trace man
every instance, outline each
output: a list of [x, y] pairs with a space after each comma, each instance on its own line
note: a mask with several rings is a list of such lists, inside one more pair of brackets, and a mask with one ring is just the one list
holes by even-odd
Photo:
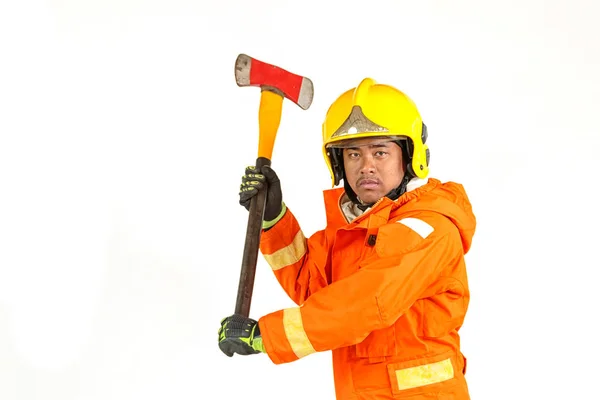
[[[476, 222], [468, 197], [460, 184], [428, 178], [429, 150], [426, 144], [427, 130], [415, 105], [410, 98], [396, 88], [365, 79], [355, 88], [344, 93], [330, 106], [323, 124], [323, 153], [332, 178], [332, 189], [324, 191], [327, 226], [306, 239], [293, 214], [283, 201], [278, 176], [266, 166], [260, 172], [248, 167], [242, 181], [239, 202], [248, 208], [250, 199], [263, 186], [267, 187], [267, 200], [260, 249], [281, 285], [298, 306], [274, 312], [255, 320], [236, 315], [223, 319], [219, 333], [219, 346], [226, 355], [266, 353], [275, 364], [288, 363], [315, 352], [332, 351], [337, 400], [380, 399], [470, 399], [464, 374], [467, 361], [460, 350], [459, 332], [470, 300], [464, 256], [470, 248]], [[342, 179], [345, 185], [336, 188]]]

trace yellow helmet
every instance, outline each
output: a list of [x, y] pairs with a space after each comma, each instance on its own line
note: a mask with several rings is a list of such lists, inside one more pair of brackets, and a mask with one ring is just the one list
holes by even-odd
[[333, 150], [337, 146], [343, 141], [368, 137], [388, 137], [400, 140], [410, 139], [407, 144], [409, 161], [407, 165], [407, 171], [410, 175], [425, 179], [429, 172], [429, 149], [425, 143], [427, 138], [427, 129], [414, 102], [405, 94], [399, 90], [389, 85], [377, 84], [372, 78], [364, 78], [358, 86], [343, 93], [332, 103], [327, 112], [322, 126], [323, 142], [323, 154], [332, 179], [332, 187], [337, 185], [343, 176], [343, 169]]

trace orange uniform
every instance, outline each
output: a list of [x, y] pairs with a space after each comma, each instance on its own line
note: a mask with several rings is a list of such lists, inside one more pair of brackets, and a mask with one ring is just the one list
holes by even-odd
[[342, 207], [346, 197], [341, 187], [324, 191], [327, 227], [306, 239], [290, 209], [271, 229], [262, 232], [261, 251], [281, 285], [298, 307], [277, 311], [260, 318], [259, 323], [265, 349], [271, 360], [277, 364], [291, 362], [315, 352], [332, 351], [336, 396], [337, 400], [432, 399], [468, 400], [470, 396], [464, 376], [466, 361], [460, 350], [459, 330], [463, 322], [469, 302], [469, 293], [464, 256], [470, 247], [476, 224], [468, 197], [460, 184], [429, 178], [420, 181], [394, 202], [385, 196], [363, 214], [348, 222]]

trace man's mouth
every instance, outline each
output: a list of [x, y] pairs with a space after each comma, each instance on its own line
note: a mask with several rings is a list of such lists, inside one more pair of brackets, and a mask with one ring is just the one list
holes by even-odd
[[362, 188], [369, 189], [373, 189], [379, 186], [379, 181], [375, 179], [363, 179], [358, 181], [358, 186]]

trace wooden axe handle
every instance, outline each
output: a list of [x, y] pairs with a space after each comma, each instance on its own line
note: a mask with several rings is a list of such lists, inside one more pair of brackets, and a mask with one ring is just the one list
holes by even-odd
[[[264, 208], [265, 209], [267, 188], [263, 188], [258, 194], [251, 199], [243, 254], [241, 270], [236, 302], [235, 313], [248, 317], [249, 315], [255, 277], [255, 272], [257, 263], [262, 227]], [[270, 160], [259, 157], [256, 161], [257, 168], [271, 164]]]
[[[241, 270], [236, 303], [235, 313], [248, 317], [249, 315], [252, 296], [262, 228], [264, 210], [266, 203], [267, 189], [266, 185], [258, 194], [251, 199], [243, 254]], [[256, 161], [256, 166], [259, 171], [265, 165], [270, 166], [273, 148], [281, 117], [283, 96], [273, 91], [264, 88], [261, 92], [261, 98], [259, 110], [259, 134], [258, 157]]]

